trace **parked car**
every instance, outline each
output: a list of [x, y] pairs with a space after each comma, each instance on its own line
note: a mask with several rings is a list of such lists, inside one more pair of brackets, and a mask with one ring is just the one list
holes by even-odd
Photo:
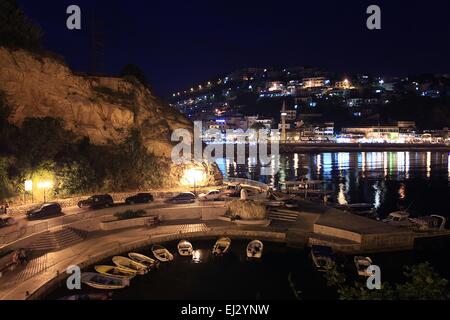
[[240, 195], [242, 187], [239, 185], [229, 185], [223, 192], [225, 196], [232, 197], [240, 197]]
[[139, 193], [135, 195], [127, 198], [125, 199], [125, 203], [131, 205], [129, 204], [142, 203], [148, 203], [154, 201], [154, 198], [152, 194], [148, 193]]
[[55, 203], [46, 203], [41, 205], [40, 207], [30, 210], [26, 213], [26, 217], [29, 219], [43, 218], [53, 216], [59, 215], [62, 213], [62, 209], [59, 203], [53, 202]]
[[5, 227], [12, 225], [16, 223], [16, 220], [10, 217], [6, 217], [8, 216], [4, 217], [0, 217], [0, 228]]
[[205, 200], [214, 201], [221, 200], [222, 196], [221, 192], [218, 190], [210, 190], [206, 193], [203, 193], [199, 195], [199, 200], [202, 200], [207, 201]]
[[103, 195], [95, 195], [85, 200], [79, 201], [78, 203], [78, 207], [81, 208], [87, 207], [93, 209], [107, 208], [112, 206], [114, 203], [113, 199], [110, 195], [107, 194]]
[[178, 204], [181, 203], [194, 203], [196, 198], [196, 197], [193, 193], [189, 192], [185, 192], [178, 194], [178, 195], [171, 198], [166, 201], [168, 203]]

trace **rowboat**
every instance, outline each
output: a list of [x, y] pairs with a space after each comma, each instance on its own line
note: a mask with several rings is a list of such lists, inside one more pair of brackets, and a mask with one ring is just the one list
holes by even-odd
[[172, 254], [165, 248], [162, 246], [158, 245], [154, 245], [151, 249], [156, 259], [157, 258], [159, 261], [164, 262], [168, 262], [173, 260], [174, 258]]
[[330, 247], [324, 246], [314, 245], [311, 249], [311, 255], [313, 262], [316, 267], [318, 271], [323, 272], [329, 271], [335, 267], [335, 256], [333, 251]]
[[127, 268], [135, 271], [137, 274], [142, 275], [146, 274], [148, 271], [148, 267], [143, 264], [140, 263], [132, 260], [128, 258], [119, 256], [115, 256], [112, 260], [115, 265], [121, 268]]
[[114, 277], [131, 279], [136, 276], [136, 271], [128, 268], [123, 268], [115, 266], [99, 265], [100, 266], [95, 266], [95, 269], [98, 273]]
[[254, 240], [250, 242], [247, 247], [247, 257], [250, 258], [258, 259], [262, 257], [263, 249], [263, 244], [261, 241], [257, 240]]
[[225, 254], [229, 251], [231, 244], [231, 239], [227, 237], [223, 237], [219, 239], [218, 239], [215, 244], [213, 248], [212, 253], [215, 255], [221, 255]]
[[112, 292], [107, 292], [109, 293], [100, 293], [82, 294], [72, 295], [63, 297], [58, 299], [59, 300], [77, 301], [78, 300], [111, 300]]
[[368, 257], [356, 256], [354, 257], [354, 261], [357, 271], [358, 275], [368, 277], [372, 275], [372, 272], [369, 272], [368, 269], [372, 264], [372, 260]]
[[132, 252], [128, 254], [129, 258], [135, 261], [148, 267], [149, 268], [153, 269], [158, 267], [159, 265], [159, 261], [156, 260], [142, 254]]
[[181, 256], [190, 256], [192, 255], [194, 250], [192, 245], [189, 241], [185, 240], [183, 240], [179, 242], [177, 246], [178, 251]]
[[81, 282], [89, 286], [97, 289], [110, 290], [122, 289], [130, 284], [130, 280], [128, 279], [114, 277], [97, 273], [82, 273], [81, 278]]

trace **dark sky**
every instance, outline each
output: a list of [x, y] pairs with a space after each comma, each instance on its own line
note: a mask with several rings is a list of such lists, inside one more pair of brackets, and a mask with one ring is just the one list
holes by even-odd
[[[118, 74], [126, 63], [135, 63], [142, 68], [152, 86], [162, 96], [242, 67], [288, 66], [305, 65], [315, 66], [338, 72], [364, 72], [380, 74], [450, 73], [450, 0], [430, 0], [426, 1], [404, 0], [373, 1], [326, 0], [297, 1], [210, 0], [206, 1], [102, 0], [18, 0], [29, 17], [44, 29], [46, 49], [60, 53], [75, 71], [91, 71], [91, 48], [92, 20], [96, 21], [102, 34], [103, 52], [103, 73]], [[69, 31], [66, 27], [66, 7], [72, 4], [78, 4], [82, 10], [82, 31]], [[366, 10], [369, 4], [378, 4], [382, 10], [382, 31], [369, 31], [366, 27]]]

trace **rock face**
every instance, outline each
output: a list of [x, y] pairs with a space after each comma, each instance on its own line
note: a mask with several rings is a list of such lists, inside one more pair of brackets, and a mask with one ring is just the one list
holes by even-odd
[[51, 117], [60, 118], [64, 121], [66, 128], [81, 137], [89, 137], [91, 142], [98, 145], [115, 144], [121, 143], [128, 135], [130, 129], [135, 128], [139, 129], [143, 143], [150, 152], [160, 157], [169, 159], [174, 143], [169, 140], [174, 129], [182, 128], [191, 130], [193, 126], [191, 121], [176, 110], [164, 104], [152, 94], [150, 90], [133, 79], [129, 79], [109, 77], [95, 77], [75, 74], [63, 63], [53, 58], [34, 55], [22, 50], [14, 51], [0, 47], [0, 90], [4, 93], [8, 103], [13, 108], [8, 121], [20, 127], [25, 118]]
[[239, 217], [244, 220], [262, 220], [267, 219], [268, 214], [267, 213], [267, 209], [265, 204], [251, 200], [234, 200], [227, 203], [228, 213], [233, 217]]

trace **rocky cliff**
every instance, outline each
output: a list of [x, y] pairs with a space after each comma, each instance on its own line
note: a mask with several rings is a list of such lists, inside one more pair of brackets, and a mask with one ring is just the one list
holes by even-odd
[[[109, 77], [97, 77], [75, 74], [63, 63], [53, 58], [34, 55], [22, 50], [14, 51], [0, 47], [0, 89], [4, 94], [12, 110], [8, 121], [18, 126], [28, 117], [54, 117], [63, 119], [67, 129], [82, 137], [89, 137], [92, 143], [101, 145], [121, 143], [128, 135], [130, 129], [135, 128], [139, 129], [143, 143], [149, 151], [162, 158], [169, 158], [174, 144], [170, 139], [172, 131], [178, 128], [192, 129], [192, 122], [177, 111], [162, 102], [152, 94], [150, 90], [133, 79], [129, 79]], [[177, 176], [180, 169], [176, 168]]]

